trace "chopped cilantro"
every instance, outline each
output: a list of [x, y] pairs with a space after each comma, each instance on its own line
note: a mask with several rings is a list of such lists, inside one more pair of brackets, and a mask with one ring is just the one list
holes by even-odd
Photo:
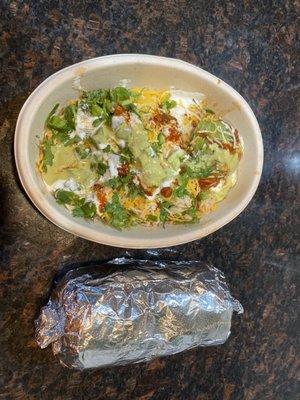
[[95, 204], [92, 202], [86, 202], [81, 206], [76, 206], [73, 210], [72, 212], [74, 217], [83, 217], [89, 219], [94, 218], [96, 214], [97, 210]]
[[42, 143], [43, 159], [42, 164], [44, 172], [46, 172], [48, 166], [52, 166], [53, 164], [54, 155], [53, 155], [51, 147], [53, 143], [52, 140], [53, 139], [44, 139]]
[[94, 128], [95, 127], [101, 126], [100, 125], [102, 121], [101, 118], [97, 118], [99, 119], [95, 119], [92, 124]]
[[129, 173], [125, 176], [120, 176], [114, 177], [106, 181], [105, 185], [112, 188], [113, 189], [119, 189], [122, 187], [126, 188], [125, 187], [132, 183], [135, 184], [132, 182], [134, 175], [133, 173]]
[[121, 230], [129, 226], [130, 224], [130, 219], [129, 215], [121, 204], [117, 193], [114, 193], [111, 202], [107, 203], [105, 207], [105, 212], [108, 214], [109, 218], [109, 223], [114, 227], [119, 230]]
[[164, 227], [168, 218], [169, 214], [168, 209], [173, 205], [169, 202], [165, 201], [160, 204], [160, 212], [159, 219], [162, 223]]
[[214, 165], [204, 163], [202, 158], [202, 154], [200, 152], [199, 154], [188, 162], [185, 166], [185, 171], [181, 176], [181, 180], [183, 177], [190, 178], [205, 178], [209, 176], [212, 172], [214, 168]]
[[136, 94], [127, 89], [123, 87], [116, 87], [110, 91], [110, 95], [112, 102], [112, 106], [116, 105], [114, 104], [118, 104], [120, 105], [124, 108], [129, 111], [131, 111], [139, 115], [137, 108], [133, 102], [135, 97], [137, 97]]
[[118, 104], [127, 110], [134, 112], [138, 114], [137, 108], [133, 102], [135, 97], [136, 97], [134, 93], [127, 89], [123, 87], [118, 87], [109, 90], [105, 89], [96, 90], [88, 92], [84, 92], [82, 97], [81, 106], [86, 107], [92, 115], [98, 117], [93, 123], [93, 126], [97, 127], [103, 121], [109, 125], [111, 124], [111, 118], [116, 105]]
[[84, 210], [83, 212], [82, 207], [78, 206], [76, 206], [72, 211], [72, 215], [75, 217], [84, 217]]
[[72, 145], [78, 143], [82, 140], [78, 135], [76, 135], [72, 138], [67, 140], [64, 144], [66, 146]]
[[106, 181], [105, 185], [112, 188], [113, 189], [117, 189], [121, 188], [123, 183], [121, 177], [115, 177], [113, 178], [112, 178], [107, 181]]
[[176, 107], [177, 104], [176, 101], [168, 99], [167, 99], [163, 101], [160, 106], [162, 110], [166, 113], [168, 113], [172, 107], [173, 108]]
[[128, 103], [130, 104], [126, 104], [124, 107], [125, 109], [134, 113], [139, 117], [141, 117], [135, 104], [133, 103]]
[[100, 117], [93, 122], [93, 126], [99, 126], [102, 120], [110, 124], [111, 116], [111, 110], [112, 112], [111, 104], [109, 99], [110, 91], [106, 89], [101, 89], [88, 92], [84, 92], [81, 104], [82, 107], [87, 107], [91, 114], [94, 116]]
[[132, 161], [133, 163], [134, 157], [132, 153], [129, 148], [130, 147], [124, 147], [126, 148], [122, 149], [122, 154], [121, 152], [120, 159], [121, 163], [127, 162], [131, 163]]
[[132, 171], [125, 176], [121, 177], [119, 176], [112, 178], [105, 182], [105, 185], [115, 190], [118, 190], [122, 188], [127, 189], [128, 197], [130, 198], [134, 198], [140, 196], [145, 198], [145, 194], [141, 187], [133, 182], [134, 174]]
[[62, 190], [57, 190], [55, 193], [55, 197], [58, 204], [69, 205], [74, 207], [72, 211], [73, 216], [80, 217], [89, 218], [93, 218], [96, 214], [96, 207], [94, 203], [90, 202], [86, 202], [85, 199], [70, 191]]
[[131, 104], [131, 100], [129, 99], [125, 100], [124, 100], [119, 103], [124, 107], [125, 107]]
[[197, 210], [195, 206], [191, 207], [187, 210], [183, 212], [185, 213], [183, 214], [191, 216], [193, 218], [188, 222], [192, 223], [196, 222], [199, 218], [197, 214]]
[[69, 136], [67, 132], [62, 130], [60, 131], [52, 130], [53, 136], [53, 138], [57, 140], [65, 145], [70, 140]]
[[92, 151], [88, 148], [83, 146], [84, 145], [80, 145], [76, 147], [75, 150], [78, 155], [81, 159], [84, 159], [88, 157], [91, 152]]
[[173, 194], [175, 197], [179, 197], [180, 198], [188, 194], [188, 193], [186, 189], [186, 185], [182, 185], [173, 190]]
[[114, 110], [114, 106], [112, 102], [109, 98], [105, 98], [107, 99], [104, 99], [103, 103], [103, 107], [107, 112], [112, 113]]
[[139, 196], [145, 198], [145, 194], [143, 190], [140, 185], [137, 185], [132, 181], [127, 184], [128, 190], [128, 197], [130, 198], [134, 198]]
[[55, 104], [55, 105], [48, 115], [46, 119], [45, 124], [47, 126], [50, 119], [56, 112], [59, 106], [59, 103]]
[[188, 194], [186, 187], [189, 180], [189, 176], [187, 172], [184, 172], [184, 173], [178, 176], [177, 180], [179, 185], [173, 190], [173, 195], [176, 197], [182, 197]]
[[202, 150], [206, 143], [206, 142], [203, 138], [199, 137], [197, 137], [193, 142], [192, 146], [195, 151], [198, 151]]
[[204, 167], [198, 167], [191, 169], [193, 168], [189, 167], [188, 166], [187, 173], [190, 178], [205, 178], [209, 176], [212, 172], [213, 171], [213, 167], [211, 166], [208, 166]]
[[90, 110], [92, 115], [95, 116], [101, 116], [103, 111], [103, 109], [97, 104], [92, 104]]
[[83, 102], [88, 105], [89, 108], [91, 108], [93, 104], [99, 104], [99, 105], [103, 104], [104, 100], [109, 96], [109, 90], [105, 89], [97, 89], [99, 90], [95, 90], [83, 93]]
[[107, 168], [108, 168], [106, 164], [101, 161], [98, 161], [96, 164], [96, 169], [99, 175], [102, 176], [104, 175], [107, 170]]
[[68, 204], [70, 205], [79, 201], [79, 196], [76, 194], [70, 191], [62, 190], [57, 190], [55, 193], [55, 197], [57, 202], [60, 204]]
[[77, 102], [73, 104], [66, 107], [64, 111], [64, 119], [67, 121], [69, 129], [71, 130], [75, 130], [75, 125], [77, 110]]
[[68, 130], [68, 124], [66, 120], [62, 117], [55, 115], [53, 115], [49, 120], [47, 124], [47, 127], [51, 129], [54, 129], [60, 131], [64, 131]]
[[124, 102], [128, 100], [130, 100], [131, 94], [131, 92], [127, 89], [123, 87], [117, 87], [111, 90], [111, 97], [114, 102], [119, 103], [123, 106], [122, 102]]
[[75, 129], [75, 121], [77, 109], [77, 105], [75, 104], [66, 107], [62, 116], [54, 115], [58, 107], [58, 103], [49, 114], [46, 120], [46, 126], [51, 130], [53, 135], [53, 139], [57, 140], [66, 146], [70, 139], [68, 133]]

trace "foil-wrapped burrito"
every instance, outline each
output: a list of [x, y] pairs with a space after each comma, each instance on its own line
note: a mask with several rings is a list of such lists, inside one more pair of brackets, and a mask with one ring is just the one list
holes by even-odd
[[57, 284], [47, 305], [42, 308], [40, 316], [36, 322], [36, 335], [39, 346], [43, 348], [52, 343], [53, 352], [58, 355], [60, 362], [67, 367], [83, 369], [147, 361], [156, 357], [174, 354], [193, 347], [223, 344], [230, 334], [232, 311], [242, 313], [243, 309], [240, 303], [231, 296], [223, 275], [218, 269], [198, 262], [165, 262], [138, 260], [119, 258], [100, 264], [69, 271]]

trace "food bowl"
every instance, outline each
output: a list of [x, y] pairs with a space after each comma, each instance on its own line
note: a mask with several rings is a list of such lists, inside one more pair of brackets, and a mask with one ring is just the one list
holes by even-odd
[[[263, 146], [259, 125], [249, 105], [233, 88], [213, 75], [191, 64], [175, 59], [147, 55], [126, 54], [101, 57], [84, 61], [66, 68], [54, 74], [44, 81], [29, 97], [22, 108], [18, 118], [15, 135], [15, 158], [20, 180], [29, 197], [42, 214], [59, 227], [73, 234], [95, 242], [113, 246], [129, 248], [155, 248], [172, 246], [196, 240], [208, 235], [230, 222], [243, 211], [252, 198], [256, 190], [261, 176], [263, 161]], [[135, 227], [128, 230], [118, 231], [98, 221], [93, 222], [74, 217], [62, 206], [56, 203], [55, 199], [47, 189], [36, 167], [39, 139], [43, 135], [44, 121], [55, 103], [63, 105], [70, 99], [78, 97], [78, 92], [74, 88], [74, 79], [79, 78], [82, 87], [87, 91], [103, 87], [107, 88], [119, 85], [121, 80], [126, 79], [134, 86], [168, 89], [172, 86], [186, 91], [201, 92], [206, 95], [208, 105], [237, 128], [242, 137], [244, 145], [244, 154], [239, 165], [238, 180], [225, 199], [219, 203], [217, 209], [204, 217], [197, 224], [177, 225], [169, 225], [157, 228]]]

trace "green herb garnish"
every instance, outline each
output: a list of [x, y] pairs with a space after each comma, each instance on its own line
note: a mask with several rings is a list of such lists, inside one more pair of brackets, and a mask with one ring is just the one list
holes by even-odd
[[48, 115], [46, 119], [45, 124], [47, 126], [49, 121], [51, 118], [56, 112], [59, 106], [59, 103], [55, 104], [55, 105]]
[[67, 122], [68, 126], [70, 130], [75, 130], [76, 118], [78, 103], [77, 105], [77, 102], [73, 104], [68, 106], [64, 109], [64, 118]]
[[76, 204], [80, 201], [80, 197], [76, 194], [74, 192], [63, 190], [60, 189], [55, 192], [55, 196], [57, 203], [62, 204], [67, 204], [69, 205]]
[[109, 90], [107, 89], [97, 89], [99, 90], [95, 90], [83, 93], [83, 103], [86, 104], [89, 108], [91, 111], [92, 106], [96, 104], [98, 104], [100, 107], [104, 102], [104, 101], [109, 95]]
[[165, 113], [169, 113], [170, 109], [176, 107], [177, 104], [175, 100], [166, 99], [166, 100], [161, 103], [160, 107]]
[[55, 130], [53, 129], [52, 131], [53, 135], [53, 139], [57, 140], [65, 145], [67, 144], [70, 139], [68, 134], [67, 132], [62, 130], [60, 131]]
[[165, 201], [160, 204], [160, 211], [159, 220], [162, 222], [163, 226], [164, 227], [169, 215], [169, 208], [173, 205], [170, 202], [166, 201]]
[[41, 147], [42, 147], [43, 156], [42, 165], [44, 172], [47, 172], [47, 168], [48, 166], [52, 166], [53, 164], [54, 155], [53, 155], [51, 147], [53, 144], [53, 140], [51, 139], [47, 139], [45, 138], [42, 143]]
[[81, 146], [80, 145], [75, 148], [75, 151], [81, 159], [84, 159], [88, 157], [91, 152], [92, 151], [88, 148], [83, 146]]
[[186, 187], [186, 185], [182, 185], [173, 190], [173, 194], [174, 196], [179, 198], [183, 197], [188, 194]]
[[55, 114], [59, 105], [60, 104], [56, 104], [49, 114], [46, 120], [46, 127], [51, 130], [53, 135], [53, 139], [59, 141], [65, 145], [69, 145], [70, 138], [69, 133], [75, 129], [75, 121], [77, 110], [77, 103], [66, 107], [62, 115], [60, 116]]
[[109, 125], [111, 124], [111, 119], [114, 109], [117, 104], [130, 111], [134, 112], [138, 115], [137, 109], [133, 102], [136, 96], [129, 90], [123, 87], [118, 87], [109, 90], [105, 89], [96, 90], [88, 92], [84, 92], [81, 104], [83, 107], [87, 107], [91, 115], [98, 117], [93, 123], [93, 126], [97, 127], [103, 121]]
[[197, 222], [199, 218], [197, 214], [197, 210], [195, 206], [191, 207], [187, 210], [183, 212], [185, 213], [183, 214], [191, 216], [193, 218], [189, 221], [187, 222], [192, 223]]
[[[126, 101], [130, 100], [131, 96], [131, 92], [127, 89], [123, 87], [116, 87], [110, 91], [111, 98], [113, 101], [122, 105], [127, 105], [130, 104]], [[123, 104], [122, 103], [123, 101]]]
[[90, 219], [94, 218], [97, 212], [97, 210], [95, 204], [92, 202], [86, 202], [81, 206], [77, 206], [74, 208], [72, 212], [73, 216], [78, 217], [83, 217], [89, 219]]
[[134, 173], [130, 172], [125, 176], [121, 177], [119, 176], [112, 178], [105, 182], [105, 186], [111, 187], [112, 189], [117, 190], [121, 189], [122, 188], [127, 189], [128, 197], [130, 198], [134, 198], [140, 196], [145, 198], [145, 194], [141, 187], [133, 182], [133, 179], [135, 175]]
[[67, 121], [62, 117], [55, 115], [53, 115], [49, 120], [47, 124], [47, 127], [58, 131], [68, 131], [69, 129]]
[[63, 144], [66, 146], [67, 146], [79, 143], [82, 139], [77, 135], [74, 136], [74, 137], [70, 139], [70, 138]]
[[103, 112], [103, 109], [97, 104], [92, 104], [90, 110], [91, 114], [94, 116], [101, 116]]
[[112, 150], [110, 145], [107, 145], [103, 150], [104, 153], [110, 153], [111, 151]]
[[95, 165], [95, 168], [99, 175], [102, 176], [104, 175], [108, 168], [108, 166], [104, 163], [102, 161], [98, 161]]
[[122, 178], [118, 176], [119, 177], [114, 177], [105, 182], [105, 185], [112, 188], [113, 189], [120, 189], [123, 185]]
[[122, 149], [122, 154], [121, 152], [120, 159], [121, 163], [128, 162], [128, 163], [132, 163], [134, 161], [134, 157], [132, 153], [129, 148], [130, 147], [124, 147], [126, 148]]
[[187, 175], [191, 178], [195, 178], [199, 179], [202, 178], [206, 178], [212, 173], [213, 169], [213, 167], [211, 166], [208, 166], [204, 167], [198, 167], [191, 169], [193, 168], [189, 167], [187, 169]]
[[177, 180], [179, 185], [173, 191], [173, 195], [180, 198], [188, 194], [187, 190], [186, 189], [187, 184], [190, 178], [187, 172], [184, 173], [178, 176]]
[[117, 193], [114, 193], [111, 202], [107, 203], [105, 207], [105, 211], [108, 215], [110, 219], [109, 222], [112, 226], [119, 230], [121, 230], [129, 226], [130, 224], [130, 217], [129, 215], [121, 204]]
[[79, 217], [90, 218], [94, 218], [96, 214], [96, 207], [94, 203], [90, 202], [86, 202], [85, 199], [74, 193], [70, 191], [62, 190], [57, 190], [55, 193], [55, 197], [58, 204], [69, 205], [74, 207], [72, 211], [73, 216]]
[[193, 142], [192, 146], [194, 151], [197, 151], [195, 152], [202, 150], [206, 144], [206, 142], [203, 138], [199, 137], [196, 137]]
[[128, 190], [128, 197], [131, 198], [135, 198], [139, 196], [145, 198], [145, 194], [143, 190], [140, 185], [137, 185], [132, 181], [127, 184]]

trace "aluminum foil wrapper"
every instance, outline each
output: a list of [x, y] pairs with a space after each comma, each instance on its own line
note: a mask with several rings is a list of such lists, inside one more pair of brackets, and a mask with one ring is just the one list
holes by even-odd
[[53, 292], [47, 305], [42, 308], [40, 316], [36, 323], [36, 334], [37, 342], [42, 349], [52, 343], [53, 352], [58, 355], [60, 362], [65, 366], [80, 369], [135, 363], [173, 354], [198, 346], [218, 345], [224, 343], [230, 334], [232, 311], [242, 313], [243, 309], [239, 302], [231, 296], [223, 275], [218, 269], [199, 262], [162, 262], [119, 258], [100, 264], [69, 271], [59, 282]]

